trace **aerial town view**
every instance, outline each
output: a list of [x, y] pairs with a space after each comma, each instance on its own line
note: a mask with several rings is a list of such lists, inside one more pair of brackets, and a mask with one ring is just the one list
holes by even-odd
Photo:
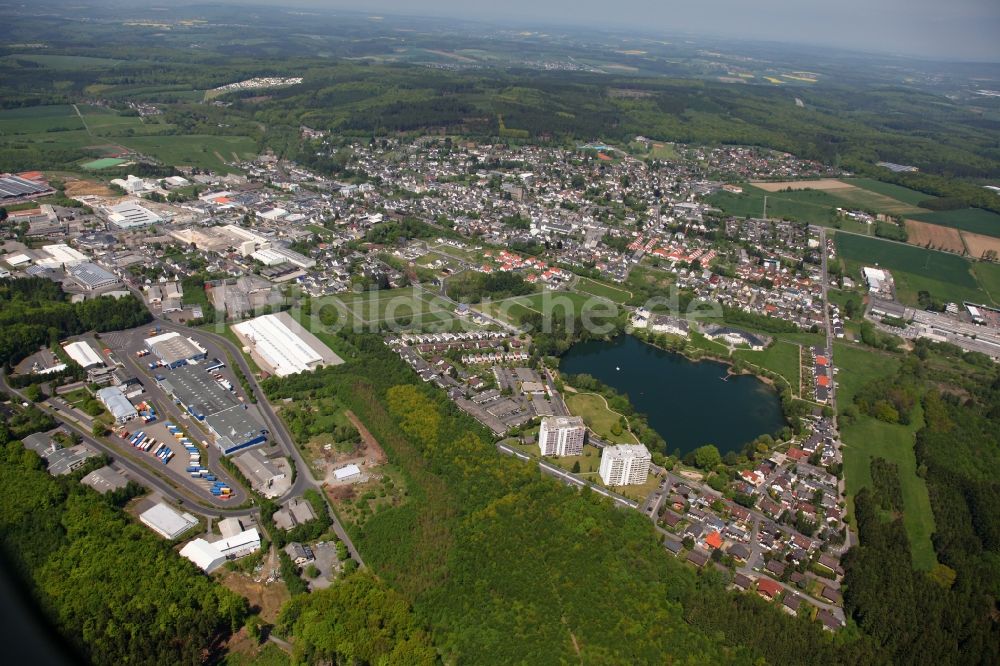
[[[42, 1], [5, 8], [0, 61], [0, 580], [11, 663], [78, 664], [961, 664], [1000, 664], [1000, 189], [1000, 6], [959, 0], [953, 16], [932, 3], [849, 3], [834, 12], [776, 0], [777, 25], [732, 0], [671, 12], [628, 0], [615, 9], [583, 1], [572, 18], [554, 4], [417, 3], [184, 4]], [[855, 26], [901, 15], [887, 30]]]

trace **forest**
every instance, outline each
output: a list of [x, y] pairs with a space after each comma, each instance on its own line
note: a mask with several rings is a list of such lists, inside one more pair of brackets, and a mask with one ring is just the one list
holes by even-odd
[[[633, 512], [620, 511], [596, 494], [576, 492], [540, 475], [534, 467], [498, 455], [480, 426], [455, 408], [442, 394], [419, 382], [411, 370], [374, 336], [353, 336], [351, 342], [362, 352], [358, 361], [304, 375], [266, 379], [263, 386], [272, 399], [312, 400], [334, 394], [359, 416], [406, 475], [409, 500], [398, 507], [382, 509], [351, 534], [372, 570], [413, 607], [414, 620], [426, 630], [445, 661], [474, 660], [478, 663], [628, 662], [747, 663], [759, 658], [775, 663], [823, 664], [885, 661], [865, 636], [837, 641], [814, 622], [791, 617], [758, 599], [726, 591], [727, 575], [710, 569], [698, 574], [664, 552], [649, 521]], [[295, 637], [308, 630], [308, 623], [291, 624]]]
[[4, 333], [0, 338], [0, 364], [13, 365], [35, 352], [43, 345], [53, 345], [65, 337], [91, 331], [103, 332], [131, 328], [151, 322], [151, 316], [144, 304], [131, 294], [120, 298], [107, 296], [84, 300], [75, 304], [70, 303], [60, 285], [45, 278], [30, 277], [0, 280], [0, 329]]
[[42, 459], [15, 440], [0, 446], [0, 550], [4, 565], [16, 572], [49, 620], [89, 664], [199, 664], [218, 647], [216, 642], [241, 626], [249, 609], [245, 599], [211, 582], [192, 564], [173, 551], [170, 545], [127, 516], [116, 502], [128, 500], [128, 493], [103, 497], [78, 481], [85, 468], [69, 476], [55, 478], [46, 473]]

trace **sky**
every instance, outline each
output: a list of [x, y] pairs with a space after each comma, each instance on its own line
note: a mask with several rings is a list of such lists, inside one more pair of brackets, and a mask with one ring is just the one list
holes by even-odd
[[502, 0], [295, 0], [294, 4], [386, 13], [537, 24], [637, 29], [647, 33], [688, 33], [755, 40], [838, 47], [852, 50], [889, 53], [947, 60], [976, 60], [1000, 62], [1000, 0]]

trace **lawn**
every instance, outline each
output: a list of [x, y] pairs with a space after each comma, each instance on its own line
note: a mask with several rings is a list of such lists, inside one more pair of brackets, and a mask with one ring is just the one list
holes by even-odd
[[[865, 416], [860, 417], [857, 422], [842, 429], [841, 436], [844, 443], [844, 474], [847, 493], [853, 503], [853, 496], [862, 488], [871, 484], [870, 462], [873, 457], [881, 457], [898, 465], [902, 484], [904, 504], [904, 522], [909, 538], [915, 566], [927, 570], [937, 562], [930, 537], [934, 530], [934, 520], [925, 483], [917, 474], [915, 455], [913, 449], [915, 432], [923, 425], [921, 408], [918, 404], [914, 411], [912, 422], [909, 426], [888, 424]], [[852, 403], [854, 395], [867, 383], [877, 378], [893, 375], [901, 362], [897, 357], [842, 343], [834, 343], [834, 363], [840, 369], [837, 376], [838, 390], [837, 398], [840, 409]]]
[[574, 288], [575, 291], [606, 298], [616, 303], [621, 304], [626, 302], [633, 295], [629, 291], [587, 278], [580, 277]]
[[237, 160], [251, 159], [257, 154], [257, 143], [249, 137], [245, 136], [173, 135], [153, 136], [120, 137], [121, 143], [135, 150], [151, 156], [167, 164], [173, 165], [196, 166], [223, 172], [232, 172], [236, 170], [225, 163]]
[[574, 393], [566, 392], [566, 404], [573, 415], [582, 417], [587, 425], [601, 438], [612, 443], [638, 443], [637, 439], [627, 430], [616, 436], [612, 431], [612, 427], [619, 423], [621, 415], [611, 410], [602, 396], [591, 393]]
[[970, 232], [996, 237], [1000, 237], [1000, 215], [986, 210], [973, 208], [966, 208], [957, 210], [926, 212], [908, 216], [912, 219], [951, 227]]
[[972, 262], [956, 255], [894, 242], [842, 233], [836, 233], [836, 244], [838, 252], [845, 261], [852, 277], [861, 280], [860, 267], [876, 265], [889, 270], [895, 280], [898, 300], [909, 305], [918, 305], [918, 291], [927, 291], [933, 296], [941, 300], [959, 302], [966, 300], [989, 303], [990, 299], [980, 287], [972, 270]]
[[779, 340], [763, 351], [737, 350], [733, 352], [733, 357], [741, 359], [779, 374], [787, 380], [793, 389], [799, 386], [799, 345]]

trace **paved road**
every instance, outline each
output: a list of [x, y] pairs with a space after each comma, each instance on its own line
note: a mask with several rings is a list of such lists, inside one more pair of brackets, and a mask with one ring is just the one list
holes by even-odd
[[[308, 488], [319, 489], [322, 495], [321, 482], [314, 478], [308, 465], [281, 419], [278, 417], [256, 379], [253, 371], [246, 360], [240, 348], [223, 336], [202, 330], [176, 324], [160, 318], [157, 323], [166, 330], [174, 330], [199, 341], [208, 340], [214, 345], [227, 350], [246, 378], [251, 389], [252, 395], [258, 400], [256, 404], [272, 437], [287, 455], [294, 461], [296, 469], [296, 478], [289, 490], [275, 501], [281, 502], [299, 496]], [[363, 567], [363, 559], [337, 517], [333, 515], [333, 528], [338, 537], [345, 543], [351, 556]]]
[[[634, 509], [638, 509], [638, 503], [632, 500], [596, 485], [589, 484], [585, 481], [561, 468], [543, 460], [538, 460], [538, 465], [541, 471], [566, 483], [582, 487], [588, 487], [593, 491], [603, 495], [611, 499], [619, 505]], [[535, 460], [531, 456], [516, 450], [498, 441], [496, 448], [502, 453], [513, 456], [528, 462]]]

